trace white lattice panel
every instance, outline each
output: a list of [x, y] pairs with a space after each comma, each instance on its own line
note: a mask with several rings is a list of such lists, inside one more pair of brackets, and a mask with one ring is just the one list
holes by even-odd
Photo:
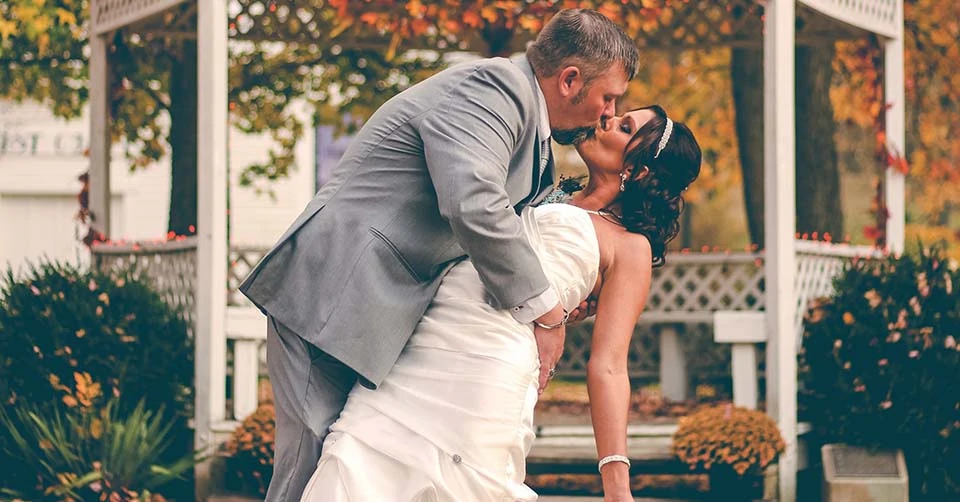
[[235, 306], [247, 306], [252, 304], [238, 290], [239, 286], [253, 268], [266, 253], [269, 249], [261, 248], [239, 247], [232, 247], [230, 253], [228, 275], [228, 305]]
[[646, 316], [676, 312], [694, 312], [711, 313], [717, 310], [760, 310], [763, 305], [762, 281], [763, 277], [762, 263], [756, 255], [745, 253], [727, 255], [717, 253], [696, 255], [674, 255], [668, 256], [666, 265], [654, 271], [649, 299], [645, 312]]
[[196, 238], [187, 238], [186, 240], [154, 245], [148, 244], [104, 245], [95, 246], [92, 253], [97, 267], [103, 271], [130, 268], [134, 268], [137, 274], [150, 280], [154, 288], [170, 306], [181, 309], [182, 315], [188, 320], [189, 330], [193, 332], [195, 320], [196, 288]]
[[[91, 0], [91, 22], [93, 34], [98, 35], [133, 24], [186, 1], [187, 0]], [[201, 0], [205, 1], [216, 1], [214, 0]]]
[[902, 33], [902, 0], [800, 0], [801, 3], [835, 20], [881, 35], [891, 38], [899, 38]]
[[797, 272], [795, 278], [795, 288], [797, 303], [797, 308], [795, 314], [795, 325], [797, 333], [797, 344], [801, 341], [803, 316], [808, 307], [811, 300], [818, 297], [829, 295], [833, 293], [833, 281], [843, 270], [845, 263], [853, 258], [877, 258], [881, 254], [874, 248], [830, 244], [817, 242], [799, 241], [796, 243], [797, 253]]

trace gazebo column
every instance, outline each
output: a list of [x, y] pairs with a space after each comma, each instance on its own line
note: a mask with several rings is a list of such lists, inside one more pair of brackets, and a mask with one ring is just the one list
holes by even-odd
[[767, 412], [778, 424], [787, 445], [786, 451], [779, 459], [779, 478], [780, 502], [794, 502], [796, 497], [797, 443], [797, 389], [796, 334], [794, 323], [796, 300], [794, 285], [796, 271], [795, 230], [795, 25], [796, 8], [795, 0], [767, 0], [764, 19], [764, 191], [766, 320], [768, 329], [767, 362]]
[[[228, 255], [227, 236], [227, 191], [228, 31], [227, 0], [198, 1], [197, 31], [198, 43], [198, 182], [196, 315], [195, 400], [196, 448], [210, 454], [216, 446], [213, 427], [225, 419], [225, 386], [227, 278]], [[196, 469], [197, 500], [204, 500], [209, 491], [209, 461]]]
[[89, 102], [90, 123], [89, 168], [89, 209], [93, 217], [92, 228], [106, 237], [110, 236], [111, 229], [110, 162], [109, 96], [110, 92], [108, 42], [103, 34], [94, 34], [90, 37], [89, 82], [90, 95]]
[[[903, 11], [901, 7], [897, 12], [898, 33], [896, 37], [887, 40], [884, 47], [884, 100], [888, 106], [885, 119], [886, 138], [891, 149], [900, 155], [905, 155], [905, 108], [903, 22]], [[885, 200], [889, 215], [886, 225], [886, 236], [888, 249], [895, 253], [902, 253], [904, 248], [905, 226], [904, 175], [896, 169], [886, 169], [885, 178]]]

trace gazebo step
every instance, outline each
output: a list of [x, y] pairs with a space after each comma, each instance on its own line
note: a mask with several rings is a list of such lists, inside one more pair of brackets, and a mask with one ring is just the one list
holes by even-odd
[[[596, 474], [597, 456], [592, 427], [588, 425], [575, 425], [573, 426], [540, 426], [527, 459], [527, 474]], [[677, 424], [639, 424], [628, 426], [627, 454], [631, 461], [631, 475], [644, 474], [691, 474], [690, 469], [676, 458], [672, 449], [672, 437], [677, 428]], [[809, 423], [798, 423], [799, 446], [803, 451], [800, 460], [799, 469], [806, 469], [805, 439], [804, 435], [811, 430]]]
[[[540, 502], [602, 502], [603, 497], [583, 496], [542, 496], [538, 498]], [[225, 495], [213, 496], [208, 498], [208, 502], [262, 502], [262, 499], [249, 497]], [[696, 502], [688, 499], [683, 500], [679, 499], [649, 498], [635, 498], [634, 502]]]
[[[592, 427], [588, 426], [541, 426], [527, 459], [527, 472], [532, 475], [543, 474], [596, 474], [597, 456]], [[627, 451], [631, 461], [631, 474], [690, 474], [689, 468], [677, 460], [672, 451], [672, 436], [677, 427], [674, 423], [660, 425], [640, 425], [628, 427]]]
[[[543, 496], [539, 497], [539, 502], [602, 502], [604, 497], [583, 496]], [[690, 500], [655, 498], [635, 498], [634, 502], [695, 502]]]

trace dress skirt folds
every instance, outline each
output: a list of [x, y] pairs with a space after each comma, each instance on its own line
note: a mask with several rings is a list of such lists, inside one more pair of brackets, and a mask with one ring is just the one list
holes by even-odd
[[[375, 391], [358, 385], [351, 391], [342, 414], [323, 444], [323, 455], [301, 499], [305, 502], [429, 502], [536, 501], [538, 496], [525, 484], [525, 460], [534, 438], [533, 415], [537, 398], [538, 356], [532, 325], [518, 323], [508, 311], [492, 309], [485, 301], [484, 285], [468, 259], [452, 268], [443, 280], [435, 298], [390, 373]], [[594, 287], [599, 267], [599, 249], [590, 214], [570, 205], [552, 204], [524, 210], [522, 217], [524, 231], [541, 260], [545, 274], [569, 311], [578, 305]]]

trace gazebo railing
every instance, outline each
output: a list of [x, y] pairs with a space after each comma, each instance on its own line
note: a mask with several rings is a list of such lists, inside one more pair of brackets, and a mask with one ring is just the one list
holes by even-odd
[[[765, 306], [763, 251], [751, 252], [669, 253], [665, 266], [655, 270], [648, 303], [631, 343], [629, 366], [631, 377], [640, 381], [660, 381], [664, 396], [673, 399], [686, 399], [694, 383], [727, 378], [730, 374], [730, 350], [728, 345], [715, 343], [712, 334], [713, 314], [718, 311], [763, 311]], [[228, 282], [226, 381], [228, 423], [223, 425], [224, 430], [254, 410], [258, 404], [259, 382], [264, 375], [265, 322], [262, 314], [237, 291], [237, 286], [267, 250], [251, 247], [233, 247], [230, 251]], [[192, 238], [160, 244], [97, 245], [93, 250], [94, 262], [101, 270], [132, 266], [151, 281], [170, 304], [182, 309], [189, 320], [194, 319], [196, 262], [196, 241]], [[795, 285], [798, 299], [796, 319], [799, 340], [803, 313], [810, 299], [831, 293], [833, 279], [842, 271], [845, 262], [851, 258], [876, 256], [876, 249], [807, 241], [796, 241], [797, 269]], [[590, 325], [569, 328], [564, 357], [558, 365], [558, 374], [572, 378], [584, 378], [590, 347]]]
[[196, 295], [196, 241], [194, 237], [188, 237], [178, 240], [150, 243], [96, 243], [92, 249], [93, 265], [98, 269], [104, 271], [126, 269], [133, 269], [136, 275], [147, 279], [152, 283], [154, 288], [169, 305], [177, 309], [188, 320], [191, 333], [195, 325]]

